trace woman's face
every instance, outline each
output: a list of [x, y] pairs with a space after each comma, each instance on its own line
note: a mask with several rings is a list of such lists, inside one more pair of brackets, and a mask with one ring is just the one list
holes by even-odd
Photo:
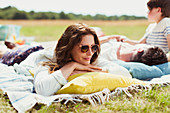
[[[72, 57], [74, 60], [75, 61], [82, 64], [86, 65], [90, 64], [90, 61], [94, 53], [91, 48], [94, 44], [95, 46], [94, 37], [94, 36], [90, 34], [91, 35], [86, 35], [82, 37], [82, 41], [78, 44], [74, 46], [71, 52]], [[82, 52], [81, 48], [83, 47], [86, 46], [86, 47], [88, 46], [89, 48], [87, 52]]]

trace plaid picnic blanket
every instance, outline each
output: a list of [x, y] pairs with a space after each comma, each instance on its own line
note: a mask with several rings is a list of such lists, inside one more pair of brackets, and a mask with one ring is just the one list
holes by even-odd
[[70, 101], [73, 103], [81, 102], [84, 100], [88, 101], [94, 106], [97, 104], [101, 104], [107, 101], [113, 97], [113, 96], [117, 96], [121, 93], [124, 92], [127, 96], [132, 97], [131, 92], [134, 90], [144, 89], [144, 90], [148, 89], [149, 90], [152, 88], [153, 84], [158, 84], [162, 86], [170, 85], [170, 75], [162, 76], [162, 78], [156, 78], [149, 82], [148, 81], [149, 84], [145, 86], [141, 85], [134, 85], [124, 88], [118, 88], [111, 92], [107, 89], [107, 88], [102, 91], [91, 94], [64, 94], [49, 96], [45, 96], [39, 95], [34, 92], [33, 79], [34, 78], [25, 71], [23, 70], [22, 69], [23, 73], [18, 73], [21, 68], [17, 65], [12, 66], [8, 66], [4, 64], [0, 63], [0, 70], [1, 68], [0, 75], [0, 89], [1, 89], [7, 94], [12, 105], [18, 112], [24, 112], [32, 108], [36, 103], [39, 103], [46, 104], [48, 107], [51, 103], [56, 102], [63, 102], [63, 100], [65, 104]]

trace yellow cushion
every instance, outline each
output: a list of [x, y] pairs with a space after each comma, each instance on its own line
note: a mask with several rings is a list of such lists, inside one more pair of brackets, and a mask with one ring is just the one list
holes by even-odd
[[107, 88], [112, 91], [113, 90], [119, 87], [127, 87], [133, 84], [140, 84], [144, 85], [146, 84], [142, 81], [128, 77], [117, 75], [112, 74], [108, 73], [98, 72], [89, 72], [87, 73], [77, 74], [70, 77], [67, 79], [71, 82], [69, 82], [60, 89], [57, 93], [58, 94], [87, 94], [96, 92], [101, 91], [105, 88]]

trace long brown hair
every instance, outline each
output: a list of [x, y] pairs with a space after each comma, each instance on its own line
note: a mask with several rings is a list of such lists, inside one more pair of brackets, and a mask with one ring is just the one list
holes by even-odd
[[[67, 27], [65, 31], [62, 35], [58, 41], [58, 42], [54, 51], [54, 53], [53, 62], [44, 63], [44, 64], [49, 66], [50, 67], [50, 71], [54, 71], [61, 68], [62, 67], [69, 62], [73, 61], [71, 54], [73, 47], [82, 41], [82, 37], [90, 34], [94, 36], [95, 45], [96, 44], [98, 44], [100, 48], [100, 43], [96, 33], [93, 29], [84, 24], [80, 23], [78, 24], [74, 24]], [[100, 52], [100, 49], [98, 51], [94, 53], [91, 59], [90, 63], [92, 64], [97, 58]]]

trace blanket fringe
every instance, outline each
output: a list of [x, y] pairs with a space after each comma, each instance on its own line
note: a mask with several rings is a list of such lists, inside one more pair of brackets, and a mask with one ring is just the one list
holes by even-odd
[[87, 101], [93, 106], [95, 106], [99, 104], [99, 105], [104, 103], [110, 100], [111, 99], [113, 99], [113, 97], [122, 95], [123, 94], [127, 95], [129, 97], [133, 97], [133, 94], [138, 92], [145, 91], [149, 91], [153, 89], [153, 88], [157, 86], [160, 87], [170, 86], [170, 82], [165, 82], [163, 83], [150, 83], [147, 85], [132, 85], [128, 87], [122, 88], [116, 88], [114, 91], [110, 92], [110, 90], [106, 88], [99, 92], [98, 92], [91, 94], [63, 94], [58, 97], [54, 102], [63, 102], [64, 100], [64, 104], [68, 104], [66, 103], [71, 102], [74, 104], [76, 104], [78, 102]]
[[96, 106], [98, 104], [102, 104], [107, 101], [109, 100], [109, 96], [110, 90], [106, 88], [105, 89], [99, 92], [93, 93], [93, 94], [79, 95], [79, 98], [83, 100], [89, 101], [92, 106]]

